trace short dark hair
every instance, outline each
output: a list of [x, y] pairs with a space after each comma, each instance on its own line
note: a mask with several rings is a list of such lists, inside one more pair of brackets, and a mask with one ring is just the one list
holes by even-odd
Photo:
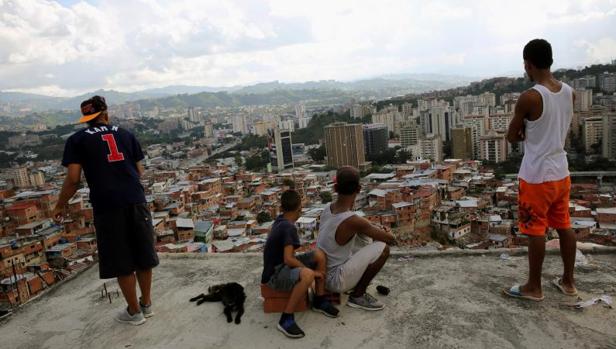
[[281, 200], [281, 207], [283, 212], [291, 212], [297, 210], [301, 205], [301, 198], [298, 192], [294, 190], [288, 190], [282, 193]]
[[547, 41], [543, 39], [534, 39], [526, 44], [523, 50], [523, 59], [529, 62], [539, 69], [549, 69], [553, 63], [552, 49], [551, 44]]
[[336, 193], [343, 195], [350, 195], [355, 193], [359, 190], [360, 186], [360, 178], [359, 171], [355, 168], [350, 166], [346, 166], [337, 170], [335, 183]]
[[104, 116], [107, 112], [108, 111], [104, 111], [100, 113], [96, 118], [89, 121], [87, 123], [88, 126], [91, 127], [97, 124], [101, 123], [102, 120]]

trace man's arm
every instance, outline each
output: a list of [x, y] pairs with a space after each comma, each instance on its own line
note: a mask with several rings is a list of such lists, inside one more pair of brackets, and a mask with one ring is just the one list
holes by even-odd
[[348, 234], [340, 234], [348, 236], [341, 236], [343, 241], [339, 241], [337, 231], [336, 240], [339, 244], [343, 243], [347, 243], [350, 238], [349, 234], [363, 234], [373, 239], [374, 240], [383, 242], [389, 245], [395, 244], [395, 238], [392, 233], [376, 226], [366, 219], [356, 215], [349, 218], [342, 223], [343, 231], [350, 233]]
[[68, 202], [72, 197], [78, 189], [80, 184], [81, 178], [81, 174], [82, 168], [80, 164], [72, 163], [67, 166], [67, 174], [64, 181], [63, 186], [60, 193], [58, 201], [54, 209], [53, 214], [53, 219], [59, 220]]
[[286, 245], [284, 248], [284, 263], [291, 268], [304, 268], [305, 266], [304, 264], [300, 262], [296, 257], [295, 259], [295, 249], [293, 245]]
[[515, 106], [514, 116], [509, 126], [507, 134], [507, 140], [511, 143], [516, 143], [524, 140], [525, 136], [524, 131], [524, 119], [528, 114], [530, 110], [530, 106], [532, 102], [530, 97], [528, 91], [521, 94]]
[[137, 172], [138, 170], [139, 177], [143, 177], [144, 171], [144, 167], [141, 161], [137, 161], [139, 162], [136, 162]]

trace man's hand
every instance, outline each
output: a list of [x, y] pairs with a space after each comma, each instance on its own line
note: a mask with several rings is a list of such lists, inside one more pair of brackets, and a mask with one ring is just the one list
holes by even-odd
[[62, 223], [64, 214], [64, 210], [62, 207], [55, 205], [57, 206], [53, 209], [52, 216], [52, 217], [56, 223]]
[[315, 270], [314, 273], [315, 279], [325, 279], [325, 275], [322, 272], [318, 271]]

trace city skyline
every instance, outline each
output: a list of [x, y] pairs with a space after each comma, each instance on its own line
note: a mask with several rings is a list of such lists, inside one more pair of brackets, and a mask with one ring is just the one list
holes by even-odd
[[92, 2], [32, 0], [0, 3], [3, 15], [0, 20], [0, 89], [62, 96], [73, 95], [102, 88], [128, 91], [172, 85], [224, 86], [245, 85], [274, 80], [289, 82], [328, 80], [350, 81], [390, 74], [451, 74], [475, 77], [523, 74], [521, 48], [531, 38], [544, 37], [553, 43], [555, 54], [555, 68], [570, 68], [597, 63], [607, 63], [616, 57], [616, 42], [612, 34], [616, 18], [616, 3], [610, 0], [577, 2], [548, 1], [507, 4], [477, 1], [463, 7], [450, 1], [431, 2], [426, 4], [410, 1], [395, 1], [375, 7], [369, 3], [348, 2], [299, 4], [277, 1], [208, 3], [187, 1], [141, 3], [109, 0]]

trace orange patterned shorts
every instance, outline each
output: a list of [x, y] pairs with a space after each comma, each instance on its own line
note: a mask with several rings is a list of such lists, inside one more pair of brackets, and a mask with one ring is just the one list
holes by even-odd
[[544, 236], [548, 227], [559, 229], [566, 229], [571, 227], [569, 209], [569, 199], [571, 182], [569, 176], [561, 180], [536, 184], [528, 183], [520, 178], [519, 181], [519, 191], [518, 200], [519, 204], [518, 217], [518, 221], [519, 229], [522, 234], [533, 236]]

